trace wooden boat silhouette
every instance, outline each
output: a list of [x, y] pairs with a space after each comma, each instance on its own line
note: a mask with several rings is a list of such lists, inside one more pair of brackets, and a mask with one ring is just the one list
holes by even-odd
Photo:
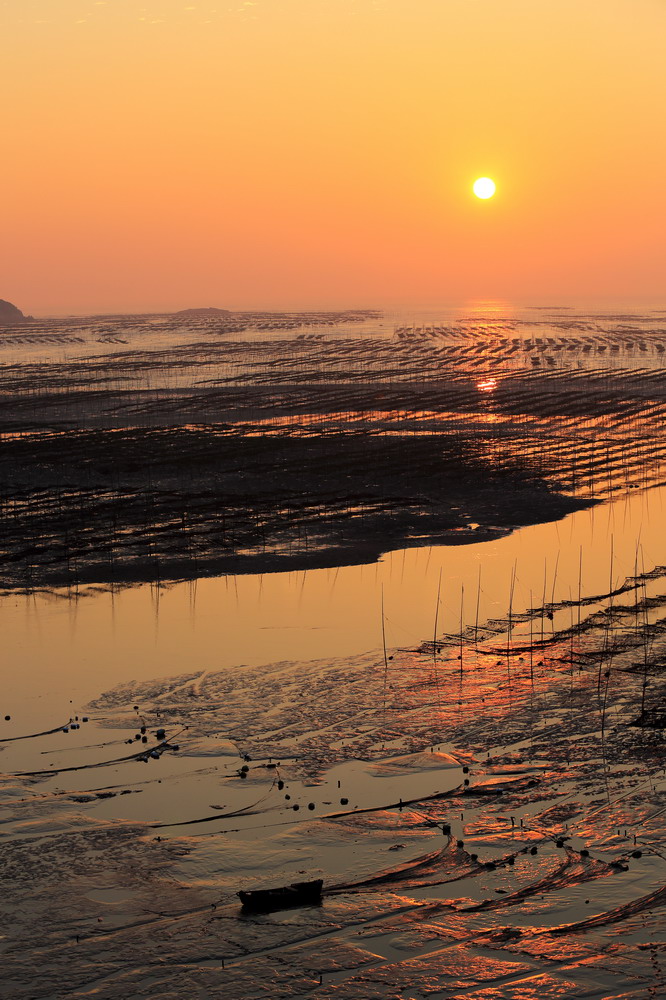
[[311, 905], [321, 903], [323, 880], [319, 879], [311, 881], [294, 883], [281, 887], [237, 892], [244, 910], [259, 912], [301, 906]]

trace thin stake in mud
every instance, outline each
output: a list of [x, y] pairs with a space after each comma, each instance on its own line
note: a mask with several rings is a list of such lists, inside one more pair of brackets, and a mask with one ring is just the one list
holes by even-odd
[[438, 617], [440, 601], [442, 570], [440, 566], [438, 585], [437, 597], [435, 611], [433, 634], [433, 655], [436, 659], [437, 643], [437, 639]]
[[462, 679], [463, 669], [463, 628], [464, 606], [464, 583], [461, 587], [460, 623], [460, 674]]
[[578, 633], [580, 633], [581, 619], [582, 582], [583, 552], [582, 543], [579, 550], [579, 563], [578, 586], [578, 612], [577, 625]]
[[441, 589], [442, 568], [440, 567], [438, 583], [437, 599], [436, 603], [433, 632], [433, 664], [435, 688], [438, 708], [441, 717], [441, 701], [439, 685], [437, 662], [437, 654], [438, 650], [437, 641], [438, 617], [440, 601]]
[[479, 616], [480, 602], [481, 580], [481, 564], [479, 564], [478, 580], [477, 587], [476, 613], [475, 618], [475, 648], [478, 652], [478, 638]]
[[547, 575], [547, 561], [544, 557], [544, 570], [543, 589], [541, 611], [541, 643], [544, 644], [545, 632], [545, 613], [546, 597]]
[[569, 591], [570, 613], [570, 647], [569, 651], [570, 663], [570, 691], [573, 695], [574, 681], [574, 606], [570, 586]]
[[529, 657], [530, 667], [530, 671], [531, 691], [530, 696], [533, 697], [534, 681], [534, 663], [533, 659], [534, 653], [534, 639], [533, 635], [534, 615], [532, 614], [533, 600], [533, 593], [530, 589], [530, 615], [529, 619], [530, 627]]
[[604, 636], [604, 641], [603, 654], [600, 658], [599, 665], [597, 683], [598, 698], [601, 699], [602, 673], [602, 667], [606, 653], [610, 647], [610, 642], [613, 614], [613, 573], [614, 551], [614, 537], [611, 533], [610, 550], [609, 583], [609, 601], [606, 626]]
[[513, 623], [513, 608], [514, 592], [516, 576], [517, 562], [514, 562], [511, 575], [509, 602], [507, 640], [507, 672], [510, 686], [511, 680], [511, 670], [510, 666], [511, 646]]
[[637, 637], [639, 633], [639, 598], [640, 586], [638, 582], [638, 553], [640, 540], [637, 540], [635, 552], [634, 573], [634, 581], [636, 585], [634, 593], [634, 630]]
[[611, 804], [611, 799], [608, 779], [606, 759], [605, 734], [606, 711], [611, 672], [612, 652], [609, 658], [609, 664], [604, 676], [606, 680], [603, 701], [601, 711], [601, 733], [602, 751], [603, 773], [609, 807]]
[[386, 705], [387, 691], [388, 663], [385, 628], [384, 601], [384, 586], [382, 582], [381, 591], [381, 613], [382, 641], [384, 664], [383, 687], [383, 705], [382, 709], [383, 715], [383, 728], [385, 734], [386, 732]]
[[[559, 556], [560, 554], [558, 549], [556, 560], [551, 593], [551, 612], [550, 616], [551, 621], [553, 620], [552, 609], [555, 603], [555, 594], [558, 571], [559, 563]], [[554, 633], [555, 627], [553, 623], [552, 629], [553, 635]]]
[[645, 722], [647, 688], [649, 687], [648, 673], [651, 641], [649, 635], [648, 601], [647, 594], [647, 583], [642, 548], [641, 546], [643, 597], [643, 655], [644, 659], [641, 704], [641, 719]]

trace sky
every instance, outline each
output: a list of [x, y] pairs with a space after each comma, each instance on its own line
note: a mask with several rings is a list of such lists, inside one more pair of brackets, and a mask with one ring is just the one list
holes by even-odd
[[[280, 309], [427, 306], [478, 298], [528, 302], [583, 300], [662, 301], [666, 266], [666, 0], [188, 0], [0, 0], [0, 194], [0, 295], [32, 315], [157, 311], [209, 305], [237, 309]], [[474, 198], [471, 185], [479, 175], [494, 178], [498, 193], [486, 202]]]

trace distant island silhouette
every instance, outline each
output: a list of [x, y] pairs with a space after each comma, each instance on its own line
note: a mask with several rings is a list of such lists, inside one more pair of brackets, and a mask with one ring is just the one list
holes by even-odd
[[174, 316], [179, 316], [195, 318], [199, 317], [202, 318], [209, 317], [213, 318], [219, 316], [231, 316], [231, 311], [230, 310], [213, 307], [200, 307], [198, 308], [189, 308], [173, 313]]
[[29, 321], [32, 317], [26, 316], [14, 305], [6, 300], [0, 299], [0, 325], [12, 325]]

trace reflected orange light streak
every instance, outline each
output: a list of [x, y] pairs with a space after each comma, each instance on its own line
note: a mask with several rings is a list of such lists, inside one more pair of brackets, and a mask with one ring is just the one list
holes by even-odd
[[482, 392], [488, 393], [493, 392], [496, 388], [498, 383], [496, 379], [492, 378], [489, 378], [484, 380], [479, 381], [476, 385], [478, 390]]

